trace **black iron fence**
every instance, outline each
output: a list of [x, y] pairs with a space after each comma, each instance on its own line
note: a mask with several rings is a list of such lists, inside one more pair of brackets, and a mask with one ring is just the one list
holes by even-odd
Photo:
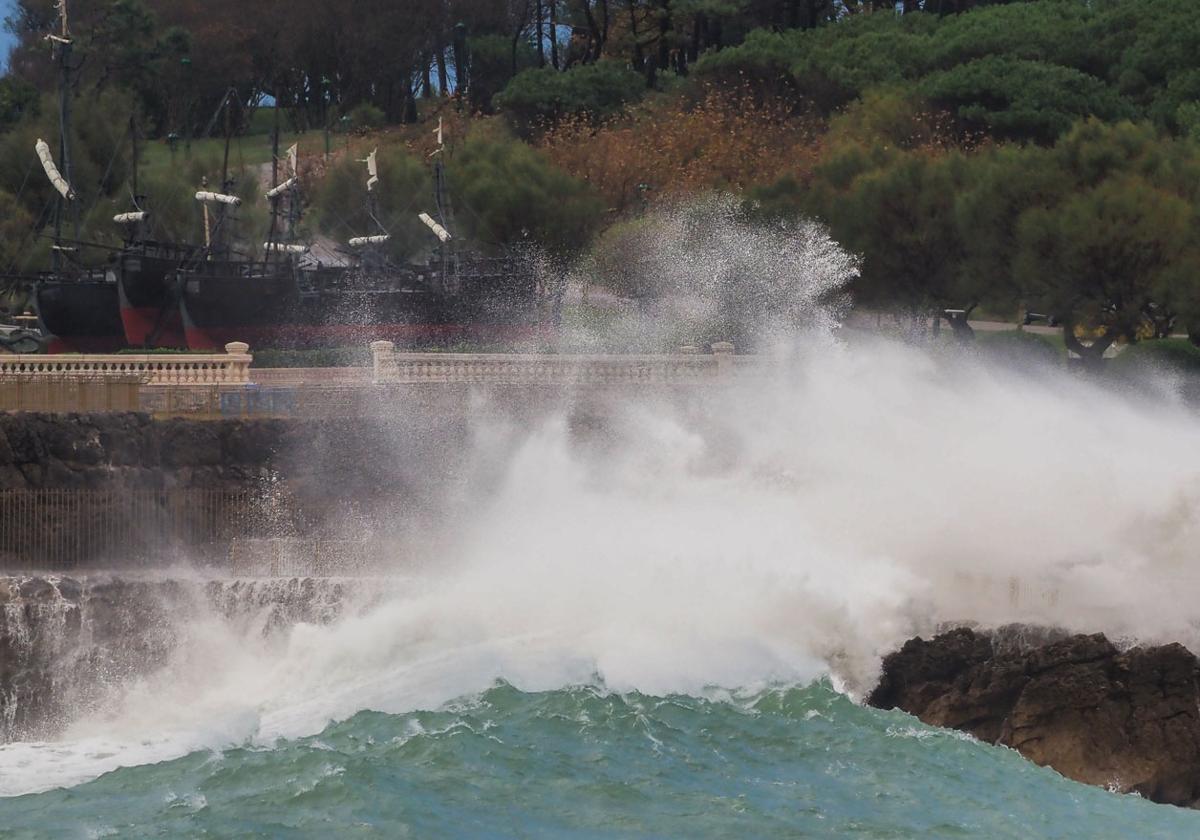
[[256, 491], [193, 489], [154, 490], [138, 489], [52, 489], [0, 491], [0, 570], [67, 570], [82, 567], [162, 567], [178, 562], [219, 565], [228, 559], [231, 545], [238, 539], [265, 539], [297, 531], [293, 507], [285, 501]]

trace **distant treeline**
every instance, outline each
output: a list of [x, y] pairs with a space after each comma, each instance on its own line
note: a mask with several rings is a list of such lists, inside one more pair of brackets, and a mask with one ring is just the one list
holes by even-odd
[[[227, 123], [214, 115], [230, 90], [235, 129], [248, 131], [256, 105], [274, 100], [286, 128], [362, 132], [387, 127], [364, 142], [378, 143], [397, 250], [418, 251], [424, 234], [411, 227], [412, 194], [426, 192], [431, 119], [453, 128], [447, 157], [463, 226], [490, 245], [528, 236], [565, 255], [578, 254], [600, 236], [607, 254], [634, 240], [640, 214], [655, 204], [713, 188], [743, 195], [747, 212], [769, 219], [801, 213], [823, 219], [841, 242], [863, 255], [863, 276], [853, 290], [858, 302], [923, 318], [946, 309], [1015, 317], [1032, 310], [1063, 322], [1068, 343], [1094, 337], [1094, 354], [1110, 342], [1200, 328], [1200, 21], [1194, 0], [408, 0], [100, 0], [72, 6], [83, 188], [97, 198], [120, 195], [126, 172], [111, 162], [131, 113], [143, 138], [219, 136]], [[0, 210], [0, 258], [23, 254], [17, 233], [36, 223], [50, 194], [27, 182], [29, 140], [54, 128], [55, 68], [43, 37], [55, 24], [53, 0], [20, 0], [9, 24], [19, 39], [0, 92]], [[353, 156], [339, 157], [307, 178], [319, 228], [337, 236], [365, 226]], [[643, 298], [660, 290], [628, 287], [629, 273], [616, 271], [610, 283]], [[195, 181], [202, 167], [194, 163], [168, 175]]]

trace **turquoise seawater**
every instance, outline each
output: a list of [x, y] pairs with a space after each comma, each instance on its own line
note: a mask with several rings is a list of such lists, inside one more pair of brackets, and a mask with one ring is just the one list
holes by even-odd
[[120, 769], [77, 787], [0, 800], [0, 837], [412, 837], [737, 838], [746, 837], [1180, 838], [1200, 836], [1200, 814], [1076, 784], [1025, 761], [1011, 751], [991, 747], [952, 732], [932, 729], [903, 714], [859, 707], [824, 684], [724, 699], [610, 694], [590, 687], [531, 694], [501, 683], [479, 696], [432, 712], [390, 715], [364, 711], [313, 736], [261, 747], [199, 752], [169, 762]]

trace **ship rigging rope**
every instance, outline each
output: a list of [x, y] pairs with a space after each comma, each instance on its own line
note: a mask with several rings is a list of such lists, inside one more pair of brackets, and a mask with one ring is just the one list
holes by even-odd
[[[44, 208], [36, 224], [26, 233], [18, 247], [14, 252], [6, 268], [6, 273], [12, 273], [23, 250], [33, 232], [40, 228], [46, 212]], [[30, 163], [14, 200], [15, 204], [19, 207], [33, 170], [37, 164], [36, 158]]]
[[[36, 222], [27, 232], [15, 251], [8, 268], [10, 274], [16, 266], [17, 262], [31, 241], [38, 236], [40, 231], [49, 221], [49, 212], [56, 202], [56, 198], [51, 198], [45, 205]], [[29, 261], [33, 255], [31, 251], [25, 255], [26, 259], [20, 269], [22, 273], [28, 269]]]

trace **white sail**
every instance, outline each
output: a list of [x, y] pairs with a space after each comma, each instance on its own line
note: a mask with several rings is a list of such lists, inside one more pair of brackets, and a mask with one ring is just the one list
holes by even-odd
[[386, 234], [380, 234], [371, 236], [355, 237], [348, 240], [348, 244], [353, 247], [360, 247], [375, 244], [381, 244], [390, 240], [390, 235]]
[[437, 142], [437, 148], [427, 156], [431, 158], [445, 151], [444, 150], [444, 138], [442, 118], [440, 116], [438, 122], [436, 129], [432, 132], [435, 134]]
[[38, 139], [35, 146], [37, 154], [49, 180], [56, 190], [67, 200], [74, 200], [75, 194], [71, 186], [60, 173], [54, 161], [48, 144], [43, 139]]
[[219, 203], [231, 206], [240, 206], [242, 200], [236, 196], [207, 191], [198, 191], [195, 195], [195, 200], [206, 203]]
[[298, 179], [296, 177], [292, 177], [273, 188], [266, 193], [266, 198], [273, 199], [282, 194], [296, 184]]
[[377, 149], [374, 149], [367, 157], [364, 161], [367, 165], [368, 172], [367, 189], [370, 192], [379, 181], [377, 169]]
[[145, 220], [148, 215], [147, 211], [135, 211], [118, 214], [113, 217], [114, 223], [121, 224], [128, 224], [137, 223]]
[[428, 227], [429, 227], [442, 243], [448, 242], [452, 238], [450, 233], [445, 228], [426, 213], [423, 212], [419, 214], [420, 220]]
[[305, 253], [309, 250], [308, 246], [301, 244], [291, 244], [276, 242], [266, 242], [263, 246], [265, 250], [282, 252], [287, 253], [301, 254]]
[[296, 176], [298, 173], [298, 144], [294, 144], [286, 151], [289, 167], [289, 171], [292, 176]]

